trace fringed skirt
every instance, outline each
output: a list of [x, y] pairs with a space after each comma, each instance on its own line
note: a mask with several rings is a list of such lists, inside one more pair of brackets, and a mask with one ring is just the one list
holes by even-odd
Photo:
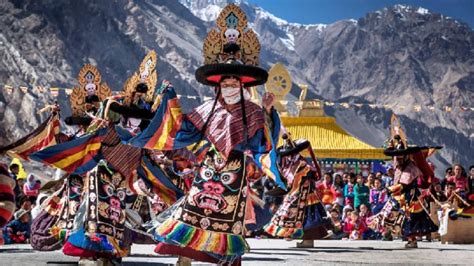
[[420, 236], [434, 232], [438, 231], [438, 226], [434, 224], [434, 223], [428, 215], [423, 209], [422, 211], [414, 213], [410, 213], [409, 217], [405, 217], [402, 228], [402, 232], [405, 237], [414, 236]]
[[211, 231], [189, 225], [180, 221], [170, 218], [154, 230], [155, 240], [161, 242], [154, 251], [162, 254], [181, 255], [192, 259], [214, 263], [232, 263], [239, 259], [244, 253], [249, 251], [248, 245], [243, 236], [239, 235], [229, 234]]
[[270, 223], [267, 224], [264, 228], [265, 232], [272, 236], [281, 238], [304, 239], [317, 239], [322, 237], [320, 231], [326, 232], [325, 228], [319, 229], [328, 223], [327, 215], [323, 205], [318, 199], [313, 182], [307, 178], [302, 178], [300, 182], [295, 182], [300, 180], [295, 179], [294, 184], [298, 187], [294, 187], [285, 197], [283, 203], [273, 217]]

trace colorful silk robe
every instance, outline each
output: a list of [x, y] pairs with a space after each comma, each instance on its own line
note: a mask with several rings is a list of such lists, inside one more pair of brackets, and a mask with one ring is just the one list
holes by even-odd
[[[215, 111], [204, 134], [204, 139], [210, 142], [225, 159], [232, 150], [250, 151], [258, 166], [279, 185], [283, 184], [276, 166], [276, 156], [274, 147], [278, 140], [280, 127], [280, 122], [277, 112], [273, 109], [270, 115], [273, 122], [272, 130], [265, 125], [265, 115], [263, 109], [250, 101], [246, 101], [245, 105], [248, 124], [248, 141], [244, 144], [243, 134], [242, 113], [239, 105], [231, 109], [225, 108], [219, 101], [216, 105]], [[148, 127], [138, 135], [127, 142], [131, 145], [147, 149], [166, 151], [184, 148], [196, 143], [203, 138], [201, 131], [211, 112], [213, 103], [209, 101], [204, 103], [188, 115], [183, 114], [175, 92], [173, 88], [169, 88], [163, 96], [162, 101]]]
[[[242, 111], [240, 105], [225, 108], [219, 101], [216, 105], [214, 112], [209, 120], [212, 109], [213, 102], [207, 102], [198, 107], [188, 115], [182, 115], [175, 92], [170, 88], [163, 97], [162, 102], [148, 128], [137, 136], [130, 140], [130, 144], [148, 149], [167, 150], [179, 149], [193, 144], [203, 138], [211, 143], [213, 147], [209, 151], [196, 172], [195, 178], [187, 196], [171, 217], [155, 229], [155, 239], [173, 245], [206, 253], [222, 261], [232, 261], [248, 250], [248, 246], [243, 237], [248, 181], [257, 171], [257, 166], [252, 159], [269, 153], [273, 148], [272, 144], [277, 141], [280, 125], [276, 111], [271, 112], [274, 126], [272, 132], [265, 124], [265, 115], [263, 109], [255, 104], [248, 101], [245, 105], [248, 124], [247, 132], [248, 140], [244, 140], [242, 117]], [[205, 132], [201, 133], [207, 120], [208, 122]]]
[[303, 237], [305, 228], [307, 230], [323, 224], [323, 219], [326, 215], [324, 208], [320, 201], [315, 187], [316, 175], [315, 170], [307, 163], [305, 159], [298, 154], [282, 158], [280, 168], [287, 178], [290, 189], [285, 196], [282, 204], [274, 215], [271, 221], [263, 228], [267, 233], [276, 237], [301, 239]]
[[418, 236], [437, 231], [438, 227], [433, 223], [428, 214], [423, 208], [422, 203], [419, 199], [421, 193], [418, 187], [417, 180], [424, 178], [423, 174], [414, 162], [410, 161], [405, 167], [401, 168], [397, 167], [395, 171], [395, 184], [389, 188], [391, 194], [391, 198], [386, 204], [380, 213], [369, 218], [369, 227], [381, 230], [381, 228], [386, 227], [395, 232], [399, 230], [398, 226], [401, 226], [401, 232], [405, 237]]
[[232, 261], [248, 251], [248, 246], [244, 238], [244, 222], [247, 204], [247, 198], [249, 189], [248, 182], [260, 176], [257, 166], [249, 156], [240, 151], [232, 151], [226, 161], [218, 153], [208, 154], [200, 167], [189, 192], [182, 203], [169, 219], [157, 228], [154, 233], [157, 240], [170, 244], [188, 248], [207, 253], [221, 261]]

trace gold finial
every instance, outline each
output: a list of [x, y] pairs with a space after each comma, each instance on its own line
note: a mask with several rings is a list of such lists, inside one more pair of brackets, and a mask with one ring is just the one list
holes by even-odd
[[301, 88], [301, 92], [299, 98], [300, 101], [304, 101], [306, 100], [307, 92], [309, 86], [305, 84], [299, 84], [297, 85]]
[[292, 82], [291, 77], [289, 73], [285, 67], [281, 63], [277, 63], [273, 65], [269, 71], [269, 76], [267, 81], [265, 84], [265, 88], [267, 92], [272, 92], [275, 96], [275, 108], [280, 112], [282, 116], [287, 116], [287, 108], [286, 106], [289, 101], [285, 101], [285, 97], [291, 90], [292, 86]]
[[265, 86], [266, 91], [270, 92], [274, 94], [283, 98], [291, 91], [292, 86], [292, 82], [291, 77], [289, 73], [285, 67], [281, 63], [277, 63], [273, 65], [269, 71], [269, 76]]

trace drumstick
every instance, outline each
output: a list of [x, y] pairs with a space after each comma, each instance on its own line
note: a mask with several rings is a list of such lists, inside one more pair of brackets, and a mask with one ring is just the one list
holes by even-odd
[[441, 202], [437, 200], [431, 192], [430, 190], [429, 193], [429, 194], [434, 201], [437, 205], [442, 206]]
[[469, 207], [472, 206], [467, 202], [460, 196], [455, 192], [453, 192], [453, 196], [454, 194], [457, 198], [463, 202], [463, 204]]

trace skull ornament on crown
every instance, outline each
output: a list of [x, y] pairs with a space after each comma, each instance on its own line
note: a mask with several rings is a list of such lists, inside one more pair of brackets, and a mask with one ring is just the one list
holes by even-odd
[[143, 71], [140, 72], [140, 81], [142, 82], [146, 82], [146, 80], [150, 74], [150, 70], [151, 70], [153, 66], [153, 62], [151, 58], [149, 58], [144, 65], [144, 67]]
[[231, 28], [230, 28], [225, 31], [225, 36], [227, 40], [227, 43], [236, 43], [238, 38], [240, 34], [238, 30]]
[[87, 82], [85, 86], [86, 91], [88, 96], [97, 94], [96, 93], [96, 89], [97, 87], [94, 83], [95, 76], [94, 75], [92, 72], [88, 72], [85, 77], [86, 82]]

